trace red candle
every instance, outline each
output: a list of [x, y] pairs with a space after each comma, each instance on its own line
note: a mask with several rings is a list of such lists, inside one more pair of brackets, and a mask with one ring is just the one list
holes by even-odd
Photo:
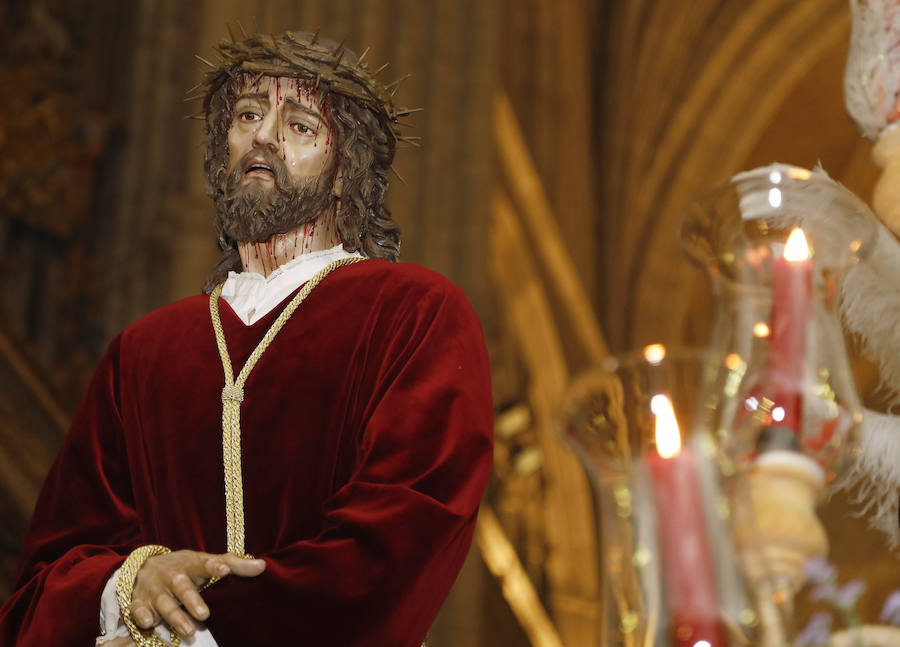
[[704, 640], [712, 647], [726, 647], [725, 634], [721, 620], [710, 546], [705, 522], [704, 507], [697, 470], [696, 456], [686, 448], [681, 448], [680, 435], [671, 402], [665, 394], [653, 397], [652, 407], [656, 417], [657, 452], [649, 454], [646, 459], [652, 482], [658, 522], [659, 540], [662, 550], [664, 579], [670, 616], [672, 620], [671, 633], [674, 647], [693, 647]]
[[784, 408], [784, 418], [779, 424], [799, 431], [802, 412], [802, 385], [804, 376], [808, 326], [812, 315], [813, 283], [813, 267], [808, 245], [802, 230], [798, 227], [792, 231], [785, 246], [783, 256], [774, 259], [768, 364], [769, 373], [774, 382], [775, 390], [775, 405]]

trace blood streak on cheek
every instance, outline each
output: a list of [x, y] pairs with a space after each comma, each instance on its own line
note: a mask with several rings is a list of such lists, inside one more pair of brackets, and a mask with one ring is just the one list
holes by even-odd
[[[280, 77], [275, 80], [276, 86], [276, 106], [277, 116], [283, 116], [282, 107], [284, 100], [281, 93], [282, 87], [282, 78]], [[286, 141], [285, 129], [282, 117], [278, 119], [276, 119], [276, 142], [280, 136], [282, 142]], [[284, 161], [286, 161], [286, 147], [282, 146], [281, 156]]]
[[323, 117], [326, 123], [327, 131], [325, 149], [326, 154], [330, 152], [331, 146], [333, 141], [334, 125], [331, 114], [329, 97], [326, 97], [321, 106]]

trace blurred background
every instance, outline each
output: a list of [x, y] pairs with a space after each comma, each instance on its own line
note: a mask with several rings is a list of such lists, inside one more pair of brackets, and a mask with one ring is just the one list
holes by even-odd
[[[205, 72], [201, 61], [229, 31], [317, 30], [367, 56], [372, 68], [391, 62], [381, 76], [386, 83], [409, 74], [396, 93], [400, 105], [425, 108], [411, 118], [422, 147], [398, 152], [389, 204], [404, 233], [402, 257], [444, 273], [465, 290], [482, 318], [492, 359], [497, 420], [495, 469], [470, 558], [431, 633], [430, 646], [591, 645], [602, 623], [593, 498], [579, 467], [553, 433], [554, 408], [568, 377], [606, 355], [654, 342], [704, 344], [711, 326], [712, 298], [706, 276], [686, 262], [674, 234], [687, 201], [740, 170], [778, 161], [809, 167], [819, 162], [836, 179], [867, 200], [879, 172], [870, 159], [870, 144], [859, 135], [843, 108], [842, 79], [851, 19], [846, 0], [221, 0], [3, 0], [0, 14], [0, 600], [7, 596], [20, 542], [42, 481], [98, 358], [117, 331], [158, 306], [198, 291], [217, 255], [211, 231], [212, 208], [202, 189], [203, 123], [184, 118], [200, 107], [182, 100]], [[836, 496], [821, 508], [841, 573], [870, 581], [862, 606], [865, 620], [872, 620], [900, 570], [882, 539], [854, 516], [846, 497]], [[864, 359], [854, 360], [863, 399], [874, 397], [877, 376]]]

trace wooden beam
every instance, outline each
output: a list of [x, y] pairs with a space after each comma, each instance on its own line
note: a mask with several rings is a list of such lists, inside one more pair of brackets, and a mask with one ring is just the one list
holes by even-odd
[[[523, 230], [508, 198], [498, 190], [493, 197], [493, 214], [491, 238], [491, 271], [510, 330], [515, 337], [530, 378], [529, 401], [533, 411], [546, 478], [545, 501], [545, 523], [550, 553], [547, 565], [553, 612], [563, 639], [567, 645], [599, 644], [601, 595], [598, 542], [594, 522], [593, 498], [583, 470], [575, 457], [562, 443], [554, 429], [560, 397], [569, 377], [556, 324], [537, 269], [529, 254]], [[584, 605], [570, 605], [572, 599], [584, 600]]]
[[480, 509], [476, 532], [476, 543], [489, 570], [500, 581], [504, 598], [534, 647], [563, 647], [562, 641], [541, 602], [511, 543], [505, 534], [493, 510], [489, 505], [483, 504]]
[[0, 396], [0, 413], [4, 414], [0, 426], [0, 491], [6, 511], [14, 517], [6, 520], [18, 539], [26, 527], [48, 468], [69, 424], [69, 415], [56, 400], [27, 360], [19, 351], [9, 337], [0, 331], [0, 381], [4, 386]]
[[16, 376], [38, 402], [46, 413], [61, 431], [60, 438], [64, 435], [69, 423], [70, 417], [51, 394], [42, 381], [30, 366], [28, 362], [16, 349], [12, 341], [0, 331], [0, 356], [14, 372]]

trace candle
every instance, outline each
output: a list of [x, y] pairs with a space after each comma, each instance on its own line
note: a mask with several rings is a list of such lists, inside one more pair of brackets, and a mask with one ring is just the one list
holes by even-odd
[[652, 398], [651, 407], [656, 417], [656, 452], [652, 452], [645, 458], [652, 482], [657, 514], [660, 544], [662, 548], [664, 580], [670, 612], [673, 647], [692, 647], [705, 644], [709, 647], [726, 647], [725, 634], [721, 621], [710, 547], [705, 522], [704, 508], [698, 476], [696, 456], [687, 448], [682, 448], [678, 425], [670, 399], [661, 393]]
[[813, 282], [811, 255], [802, 229], [798, 227], [791, 232], [782, 255], [773, 261], [773, 271], [772, 304], [770, 314], [770, 340], [768, 360], [768, 368], [775, 387], [775, 406], [783, 408], [784, 416], [778, 423], [799, 432], [802, 412], [802, 384], [804, 375], [808, 327], [812, 312]]

